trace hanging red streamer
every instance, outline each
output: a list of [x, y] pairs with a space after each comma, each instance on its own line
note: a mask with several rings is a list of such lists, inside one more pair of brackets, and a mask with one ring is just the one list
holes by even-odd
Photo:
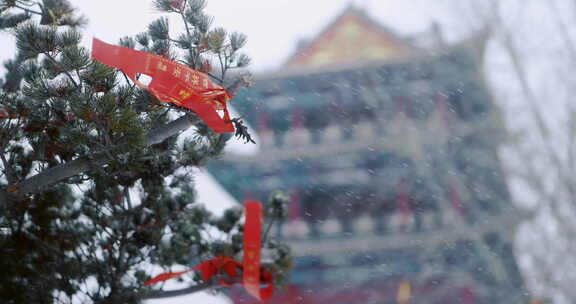
[[244, 227], [244, 252], [243, 263], [238, 262], [229, 257], [221, 256], [216, 257], [202, 263], [188, 270], [179, 272], [170, 272], [161, 274], [145, 282], [144, 285], [147, 286], [181, 276], [192, 271], [199, 271], [204, 281], [209, 281], [216, 275], [221, 274], [225, 274], [233, 281], [227, 281], [220, 277], [219, 283], [224, 286], [229, 286], [235, 283], [240, 283], [239, 278], [239, 272], [243, 273], [242, 282], [247, 292], [256, 298], [261, 301], [267, 301], [272, 297], [274, 288], [273, 277], [271, 271], [261, 271], [260, 267], [261, 245], [262, 203], [254, 201], [247, 201], [245, 205], [245, 211], [246, 219]]
[[[264, 301], [272, 297], [273, 285], [271, 284], [264, 288], [260, 289], [261, 277], [260, 269], [261, 251], [261, 238], [262, 216], [262, 203], [255, 201], [247, 201], [245, 205], [246, 217], [246, 221], [244, 227], [244, 249], [243, 266], [244, 270], [243, 283], [247, 292], [259, 300]], [[271, 275], [265, 275], [265, 280], [271, 281]]]
[[[212, 129], [218, 133], [234, 132], [234, 127], [231, 121], [226, 103], [231, 97], [223, 87], [213, 83], [207, 75], [183, 65], [169, 60], [161, 56], [124, 47], [109, 44], [94, 38], [92, 48], [92, 58], [106, 65], [120, 69], [138, 86], [147, 90], [162, 102], [169, 102], [193, 111]], [[153, 79], [148, 86], [137, 79], [138, 74], [149, 75]], [[223, 118], [218, 114], [218, 110], [223, 110]]]

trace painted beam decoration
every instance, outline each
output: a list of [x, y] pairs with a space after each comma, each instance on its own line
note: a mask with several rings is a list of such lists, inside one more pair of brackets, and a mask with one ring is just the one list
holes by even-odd
[[[201, 276], [204, 281], [210, 281], [215, 275], [225, 275], [233, 281], [227, 281], [220, 277], [218, 282], [224, 286], [230, 286], [236, 283], [242, 283], [249, 294], [260, 301], [267, 301], [272, 297], [274, 288], [273, 275], [271, 272], [266, 270], [262, 271], [260, 263], [261, 249], [262, 203], [255, 201], [247, 201], [245, 205], [244, 246], [244, 254], [242, 263], [238, 262], [230, 257], [222, 256], [218, 256], [204, 262], [188, 270], [177, 272], [168, 272], [160, 274], [144, 283], [145, 287], [151, 285], [171, 279], [176, 278], [193, 271], [199, 271]], [[237, 280], [240, 276], [242, 272], [242, 280]]]
[[[160, 101], [172, 103], [193, 111], [214, 131], [218, 133], [234, 132], [235, 130], [227, 108], [227, 102], [232, 98], [225, 88], [212, 82], [208, 75], [192, 69], [186, 66], [169, 60], [161, 56], [124, 47], [108, 44], [94, 37], [92, 48], [92, 57], [101, 63], [121, 70], [138, 86], [148, 91]], [[147, 85], [139, 81], [137, 77], [138, 73], [151, 76], [152, 81]], [[219, 115], [218, 111], [223, 111], [223, 117]]]

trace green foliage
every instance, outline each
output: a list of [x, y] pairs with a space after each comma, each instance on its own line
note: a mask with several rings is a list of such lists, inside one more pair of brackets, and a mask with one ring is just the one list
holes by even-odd
[[16, 26], [22, 22], [27, 20], [28, 18], [29, 20], [29, 15], [25, 13], [21, 13], [19, 14], [5, 14], [0, 17], [0, 29], [7, 29], [12, 28]]
[[19, 52], [19, 60], [25, 60], [35, 58], [39, 55], [49, 53], [57, 50], [57, 43], [56, 39], [57, 35], [57, 29], [54, 27], [42, 27], [37, 24], [30, 22], [16, 28], [15, 31], [15, 35], [17, 43], [16, 45]]
[[155, 40], [165, 40], [169, 39], [169, 25], [168, 20], [165, 16], [161, 18], [156, 20], [151, 23], [148, 27], [148, 32], [152, 39]]
[[[42, 5], [39, 5], [41, 9], [41, 13], [40, 24], [44, 25], [75, 26], [80, 26], [86, 23], [85, 19], [81, 16], [77, 16], [74, 14], [74, 10], [69, 1], [63, 0], [42, 0]], [[24, 1], [30, 3], [35, 1]]]
[[270, 195], [269, 202], [267, 205], [266, 212], [267, 216], [271, 218], [277, 218], [281, 219], [286, 217], [288, 214], [287, 206], [289, 202], [289, 197], [284, 193], [280, 191], [275, 191]]
[[[18, 52], [14, 59], [4, 63], [7, 72], [0, 81], [0, 191], [17, 192], [17, 185], [39, 172], [68, 165], [74, 160], [85, 160], [92, 165], [82, 173], [63, 180], [55, 180], [52, 185], [29, 194], [12, 197], [6, 205], [0, 199], [0, 303], [55, 303], [73, 298], [95, 303], [137, 303], [152, 291], [142, 283], [160, 271], [179, 264], [190, 266], [220, 253], [240, 259], [242, 252], [242, 211], [238, 208], [226, 211], [222, 217], [216, 217], [195, 202], [197, 197], [191, 176], [194, 169], [221, 155], [231, 134], [216, 134], [199, 121], [192, 137], [181, 140], [176, 135], [150, 146], [146, 144], [146, 134], [173, 121], [176, 117], [195, 114], [176, 106], [162, 103], [127, 80], [122, 73], [92, 60], [87, 49], [80, 45], [81, 37], [78, 27], [84, 22], [67, 0], [0, 0], [0, 27], [15, 35]], [[120, 45], [156, 53], [210, 73], [215, 80], [223, 84], [228, 70], [247, 65], [248, 58], [238, 52], [247, 41], [244, 35], [211, 28], [212, 19], [204, 13], [205, 1], [182, 1], [182, 6], [173, 5], [179, 1], [156, 0], [154, 6], [164, 12], [179, 15], [185, 26], [185, 33], [171, 33], [168, 18], [162, 17], [150, 25], [145, 33], [121, 39]], [[274, 251], [273, 259], [265, 265], [283, 274], [291, 266], [288, 248], [266, 237], [265, 247]], [[285, 215], [282, 196], [275, 193], [267, 205], [267, 226]], [[199, 283], [199, 277], [189, 284]]]

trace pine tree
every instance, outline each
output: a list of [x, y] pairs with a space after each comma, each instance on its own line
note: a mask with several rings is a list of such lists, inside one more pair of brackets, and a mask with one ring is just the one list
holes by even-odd
[[[189, 288], [170, 292], [142, 286], [147, 279], [176, 265], [192, 266], [208, 258], [223, 255], [239, 258], [242, 251], [242, 209], [234, 208], [226, 211], [222, 217], [215, 217], [202, 206], [194, 203], [196, 196], [190, 170], [220, 156], [231, 135], [214, 133], [191, 111], [159, 101], [129, 81], [123, 73], [92, 60], [89, 51], [80, 45], [82, 25], [87, 21], [65, 0], [0, 0], [0, 29], [15, 36], [17, 49], [15, 58], [4, 63], [7, 73], [0, 82], [0, 303], [67, 303], [71, 302], [104, 303], [138, 303], [144, 299], [184, 294], [218, 286], [217, 279], [205, 283], [198, 275], [191, 277]], [[214, 80], [234, 91], [246, 84], [246, 77], [238, 76], [232, 81], [226, 80], [230, 70], [245, 67], [250, 59], [239, 52], [247, 38], [243, 35], [211, 27], [212, 19], [203, 12], [205, 0], [155, 0], [153, 6], [164, 13], [178, 15], [184, 24], [185, 32], [177, 36], [170, 30], [168, 18], [163, 17], [151, 23], [146, 31], [136, 36], [121, 39], [120, 45], [157, 54], [209, 74]], [[270, 250], [265, 264], [281, 281], [290, 264], [289, 247], [264, 235], [264, 247]], [[285, 197], [275, 192], [265, 206], [267, 226], [285, 215]], [[181, 138], [182, 131], [192, 127], [195, 131], [193, 138]], [[239, 123], [237, 135], [250, 139]], [[209, 237], [216, 232], [223, 237]]]

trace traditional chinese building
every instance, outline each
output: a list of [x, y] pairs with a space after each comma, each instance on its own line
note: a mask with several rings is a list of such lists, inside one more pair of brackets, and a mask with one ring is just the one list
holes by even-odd
[[[463, 41], [446, 45], [436, 26], [427, 34], [409, 38], [401, 37], [374, 21], [362, 11], [349, 7], [314, 39], [300, 44], [297, 51], [278, 73], [260, 75], [252, 88], [240, 92], [233, 102], [237, 109], [257, 131], [262, 149], [255, 156], [228, 155], [221, 161], [210, 165], [209, 169], [225, 188], [240, 201], [246, 198], [265, 199], [273, 190], [282, 189], [290, 193], [289, 220], [277, 227], [276, 235], [291, 244], [296, 260], [289, 287], [275, 298], [274, 303], [526, 303], [522, 279], [514, 257], [512, 242], [520, 214], [512, 204], [497, 152], [505, 134], [498, 109], [485, 85], [481, 69], [486, 34], [481, 33]], [[249, 299], [235, 296], [238, 303], [249, 303]]]

